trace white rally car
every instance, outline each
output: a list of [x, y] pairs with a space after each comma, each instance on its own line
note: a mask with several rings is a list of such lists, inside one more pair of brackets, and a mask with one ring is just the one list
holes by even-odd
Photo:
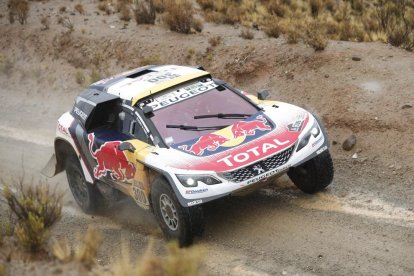
[[321, 123], [314, 115], [303, 109], [286, 103], [265, 100], [268, 91], [259, 92], [257, 97], [234, 88], [222, 81], [214, 78], [200, 67], [188, 67], [172, 65], [142, 67], [99, 81], [91, 85], [77, 97], [73, 109], [63, 114], [58, 120], [55, 144], [55, 152], [44, 171], [46, 175], [52, 176], [66, 169], [69, 185], [75, 199], [81, 208], [88, 213], [96, 212], [105, 200], [117, 200], [126, 195], [132, 197], [138, 205], [153, 212], [168, 239], [178, 239], [181, 245], [191, 244], [194, 235], [201, 235], [203, 228], [202, 204], [226, 196], [237, 194], [256, 187], [258, 183], [286, 172], [295, 185], [305, 193], [314, 193], [328, 186], [333, 178], [333, 165], [328, 149], [329, 145], [327, 136]]

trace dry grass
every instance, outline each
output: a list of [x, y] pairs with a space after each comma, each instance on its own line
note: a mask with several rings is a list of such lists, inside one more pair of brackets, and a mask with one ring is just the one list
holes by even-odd
[[62, 206], [61, 202], [62, 194], [57, 193], [56, 190], [51, 190], [49, 186], [44, 183], [24, 185], [22, 180], [13, 186], [13, 191], [9, 186], [5, 186], [4, 195], [11, 212], [17, 223], [14, 230], [14, 233], [20, 245], [30, 252], [37, 252], [43, 249], [45, 243], [49, 237], [49, 229], [60, 219]]
[[14, 67], [15, 67], [15, 63], [12, 59], [1, 54], [0, 55], [0, 73], [5, 75], [8, 76], [8, 77], [12, 75]]
[[90, 82], [93, 83], [94, 83], [102, 79], [103, 78], [101, 72], [95, 67], [93, 67], [90, 76]]
[[213, 47], [215, 47], [219, 45], [219, 43], [220, 45], [222, 41], [222, 37], [220, 36], [212, 36], [214, 37], [210, 37], [208, 40], [208, 43]]
[[96, 264], [96, 257], [100, 246], [103, 239], [101, 234], [93, 227], [90, 226], [82, 238], [79, 234], [78, 236], [78, 240], [76, 245], [72, 248], [66, 238], [59, 241], [56, 240], [52, 243], [51, 252], [55, 258], [64, 263], [71, 262], [76, 262], [81, 264], [88, 268], [90, 268]]
[[252, 40], [254, 37], [254, 35], [252, 31], [248, 29], [242, 29], [242, 30], [239, 36], [243, 38], [248, 40]]
[[123, 5], [120, 11], [120, 17], [119, 17], [121, 20], [129, 22], [131, 19], [131, 9], [129, 5]]
[[[288, 43], [296, 43], [301, 40], [311, 43], [313, 47], [321, 49], [325, 40], [370, 41], [383, 41], [411, 51], [414, 47], [414, 0], [345, 0], [341, 1], [331, 0], [265, 0], [261, 1], [243, 0], [239, 1], [231, 0], [197, 0], [203, 12], [205, 20], [216, 23], [233, 24], [240, 24], [246, 26], [256, 24], [261, 27], [269, 37], [278, 37], [283, 34]], [[320, 31], [316, 34], [310, 34], [308, 26], [316, 22], [322, 26], [324, 33]]]
[[167, 246], [167, 252], [165, 256], [158, 256], [153, 253], [153, 243], [151, 240], [146, 251], [142, 257], [141, 257], [137, 263], [130, 259], [129, 251], [124, 243], [122, 247], [121, 257], [112, 264], [112, 271], [115, 276], [144, 275], [175, 275], [186, 276], [199, 275], [201, 267], [202, 259], [205, 253], [205, 249], [196, 246], [189, 248], [179, 248], [178, 243], [169, 243]]
[[86, 80], [84, 73], [82, 71], [78, 70], [75, 75], [76, 83], [78, 83], [80, 85], [84, 85]]
[[153, 0], [137, 0], [135, 3], [135, 8], [134, 13], [135, 19], [137, 24], [154, 24], [156, 19], [156, 7]]
[[326, 36], [326, 31], [323, 24], [320, 23], [316, 21], [313, 21], [313, 22], [309, 24], [307, 29], [306, 32], [306, 37], [305, 42], [317, 51], [321, 51], [325, 49], [327, 45], [328, 42]]
[[4, 276], [8, 275], [6, 265], [4, 263], [0, 263], [0, 276]]
[[75, 249], [74, 256], [74, 260], [85, 265], [85, 266], [90, 267], [96, 263], [96, 258], [99, 246], [101, 245], [102, 240], [102, 236], [96, 229], [92, 228], [88, 228], [88, 229], [83, 238], [79, 239], [80, 241], [78, 245]]
[[165, 8], [165, 14], [163, 18], [164, 22], [169, 28], [172, 31], [188, 34], [193, 30], [197, 30], [202, 31], [202, 25], [201, 21], [194, 20], [194, 11], [192, 2], [188, 0], [171, 0], [166, 3]]
[[42, 26], [42, 30], [48, 30], [50, 27], [50, 20], [48, 16], [43, 16], [40, 18], [40, 22]]
[[29, 2], [26, 0], [9, 0], [8, 4], [9, 14], [9, 21], [12, 25], [14, 23], [16, 19], [17, 19], [19, 23], [23, 25], [27, 22], [27, 18], [29, 14]]
[[83, 15], [85, 14], [85, 10], [82, 4], [80, 3], [79, 3], [75, 5], [74, 8], [78, 13], [79, 11], [79, 14]]

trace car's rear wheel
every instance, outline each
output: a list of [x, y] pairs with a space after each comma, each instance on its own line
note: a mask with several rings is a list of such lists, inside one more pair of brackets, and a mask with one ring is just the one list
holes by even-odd
[[66, 160], [65, 165], [66, 172], [69, 185], [71, 191], [77, 203], [84, 212], [88, 214], [95, 214], [99, 209], [101, 203], [102, 205], [102, 197], [97, 188], [86, 181], [79, 161], [77, 157], [73, 156], [69, 156]]
[[331, 183], [333, 179], [334, 171], [332, 159], [330, 154], [328, 150], [320, 154], [297, 167], [290, 168], [287, 174], [294, 184], [301, 190], [306, 193], [312, 194], [317, 192], [327, 187]]
[[187, 246], [192, 244], [194, 236], [201, 235], [203, 231], [204, 225], [202, 206], [182, 207], [179, 203], [175, 194], [168, 182], [162, 178], [157, 178], [152, 182], [151, 191], [151, 201], [154, 214], [164, 234], [168, 240], [178, 240], [180, 246]]

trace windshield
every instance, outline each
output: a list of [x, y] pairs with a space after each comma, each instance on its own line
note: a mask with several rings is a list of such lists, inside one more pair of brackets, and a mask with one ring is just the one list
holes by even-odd
[[[239, 95], [232, 91], [221, 86], [218, 87], [212, 82], [199, 82], [190, 86], [160, 96], [154, 99], [153, 103], [148, 104], [154, 107], [154, 115], [151, 119], [164, 140], [168, 140], [169, 144], [175, 144], [197, 138], [203, 135], [217, 131], [217, 129], [203, 129], [203, 127], [220, 126], [227, 126], [243, 119], [239, 116], [232, 118], [220, 116], [205, 118], [193, 118], [196, 116], [214, 114], [254, 114], [258, 112], [258, 109]], [[194, 126], [200, 127], [196, 129], [176, 128], [167, 127], [167, 125]], [[164, 104], [164, 107], [160, 107]]]

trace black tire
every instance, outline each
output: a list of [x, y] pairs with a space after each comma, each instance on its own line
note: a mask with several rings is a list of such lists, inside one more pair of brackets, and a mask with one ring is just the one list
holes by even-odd
[[332, 159], [329, 151], [326, 151], [297, 167], [290, 168], [287, 174], [294, 184], [301, 190], [306, 193], [310, 194], [315, 193], [327, 187], [332, 182], [334, 174], [334, 169]]
[[86, 181], [79, 161], [77, 157], [73, 156], [68, 156], [65, 162], [65, 166], [67, 177], [68, 183], [71, 191], [77, 203], [84, 212], [88, 214], [96, 214], [100, 210], [100, 206], [102, 203], [102, 197], [97, 188]]
[[157, 178], [152, 182], [151, 189], [151, 199], [153, 212], [165, 236], [169, 240], [177, 240], [180, 246], [188, 246], [192, 244], [194, 236], [201, 236], [204, 229], [204, 220], [202, 208], [201, 206], [184, 207], [180, 205], [174, 192], [168, 182], [163, 178]]

